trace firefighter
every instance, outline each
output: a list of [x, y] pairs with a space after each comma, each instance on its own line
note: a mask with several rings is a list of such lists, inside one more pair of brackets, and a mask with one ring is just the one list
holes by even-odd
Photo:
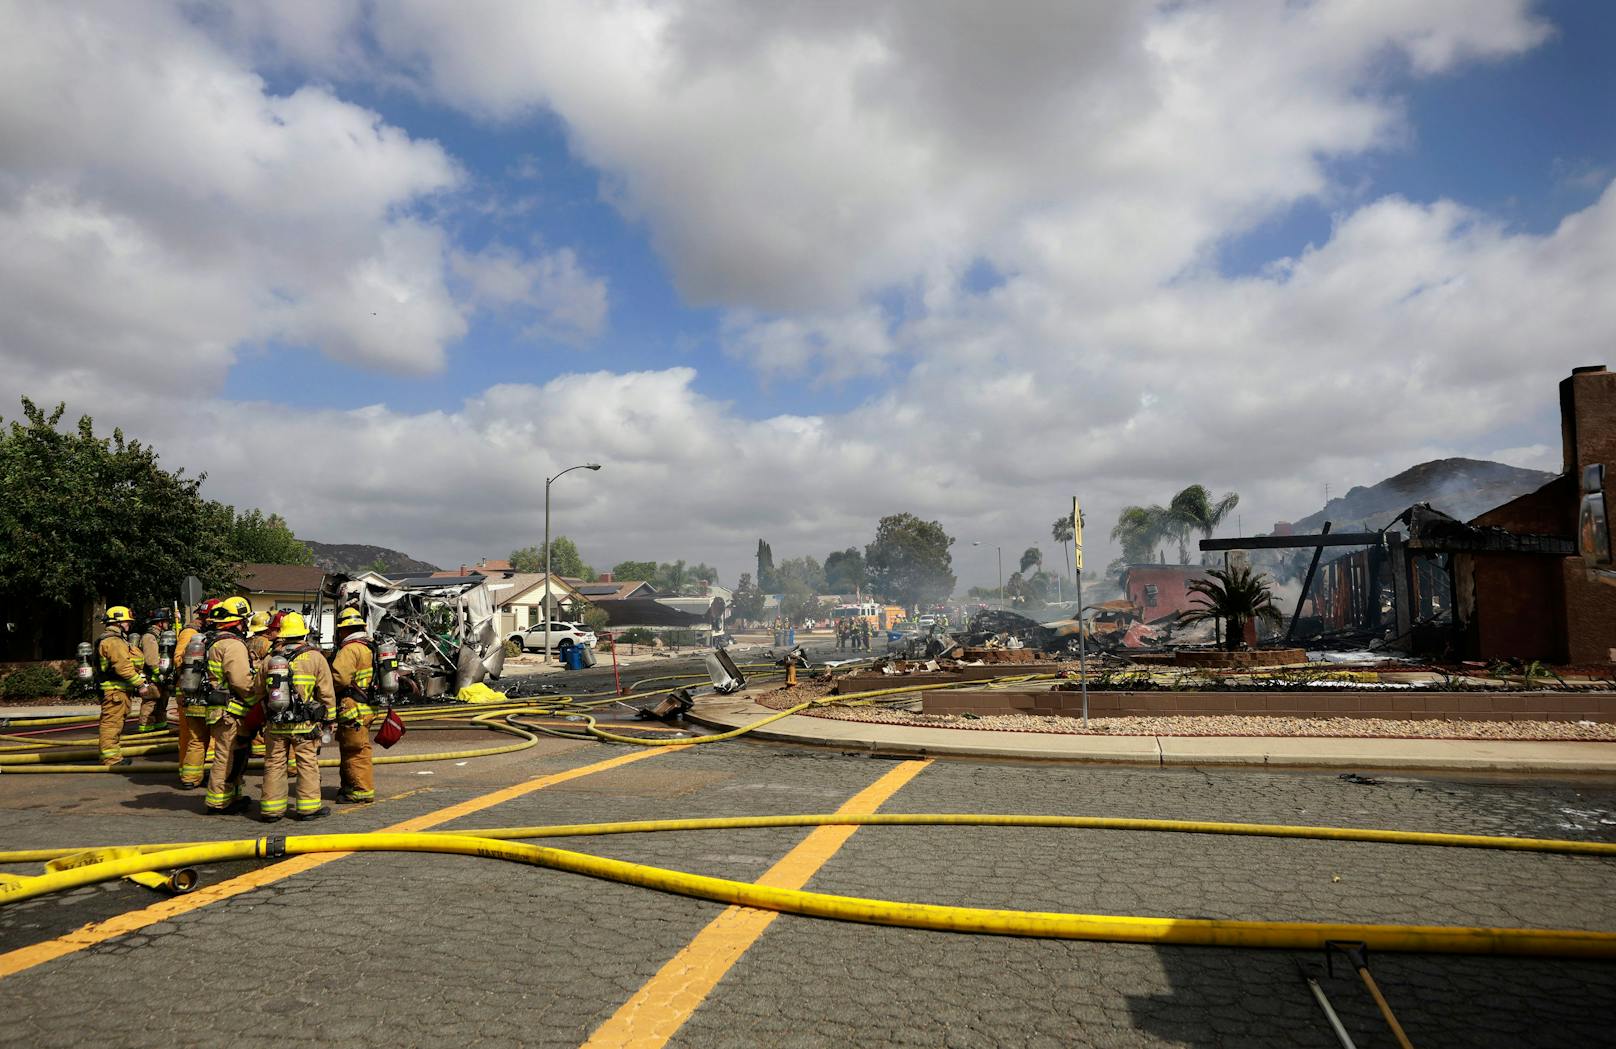
[[337, 689], [339, 708], [336, 736], [340, 752], [340, 789], [336, 801], [349, 804], [369, 804], [375, 801], [371, 738], [368, 730], [375, 713], [372, 697], [374, 657], [364, 618], [359, 609], [350, 607], [341, 612], [336, 623], [338, 649], [331, 667]]
[[[205, 689], [191, 695], [176, 688], [179, 758], [179, 784], [182, 789], [193, 789], [202, 786], [206, 769], [206, 754], [209, 738]], [[217, 601], [211, 599], [195, 607], [190, 619], [178, 635], [175, 651], [176, 662], [182, 661], [192, 637], [204, 631], [208, 625], [208, 614]]]
[[142, 700], [137, 731], [143, 733], [166, 731], [170, 692], [169, 688], [174, 652], [169, 653], [169, 669], [163, 669], [162, 633], [172, 627], [173, 615], [167, 608], [157, 608], [147, 616], [146, 629], [139, 639], [139, 646], [151, 684], [151, 695]]
[[270, 631], [271, 616], [269, 612], [261, 611], [252, 614], [248, 622], [247, 637], [247, 645], [255, 673], [259, 670], [269, 654], [273, 644], [273, 635]]
[[330, 664], [319, 650], [308, 643], [308, 627], [302, 614], [294, 612], [285, 614], [274, 649], [265, 667], [266, 744], [260, 815], [263, 822], [276, 822], [288, 813], [288, 760], [296, 762], [296, 799], [290, 816], [301, 821], [324, 818], [331, 810], [321, 804], [319, 760], [320, 724], [330, 724], [336, 713], [336, 697]]
[[231, 597], [218, 601], [208, 613], [211, 628], [206, 649], [206, 719], [213, 751], [208, 777], [204, 811], [214, 815], [239, 811], [247, 803], [240, 790], [246, 763], [245, 744], [250, 740], [253, 729], [248, 727], [248, 715], [257, 705], [259, 696], [248, 650], [243, 636], [251, 610], [245, 598]]
[[133, 615], [127, 606], [114, 606], [107, 609], [104, 618], [105, 629], [97, 644], [98, 662], [98, 679], [101, 691], [101, 712], [99, 726], [99, 749], [101, 765], [113, 767], [122, 761], [121, 734], [128, 711], [131, 691], [145, 697], [148, 683], [143, 670], [144, 660], [140, 657], [138, 645], [131, 647], [129, 633], [133, 625]]

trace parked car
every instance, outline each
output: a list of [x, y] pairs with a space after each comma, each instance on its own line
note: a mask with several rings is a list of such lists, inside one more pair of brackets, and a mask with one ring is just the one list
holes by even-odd
[[[597, 636], [584, 624], [551, 621], [549, 633], [551, 649], [557, 653], [564, 653], [577, 644], [592, 648], [597, 644]], [[525, 651], [543, 651], [545, 644], [545, 626], [541, 623], [524, 631], [510, 635], [509, 640], [514, 642]]]

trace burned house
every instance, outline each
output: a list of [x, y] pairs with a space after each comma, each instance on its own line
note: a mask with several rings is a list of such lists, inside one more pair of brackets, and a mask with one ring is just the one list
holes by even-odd
[[1140, 618], [1146, 623], [1152, 623], [1188, 612], [1201, 610], [1202, 605], [1193, 600], [1195, 594], [1188, 588], [1192, 582], [1208, 578], [1205, 567], [1194, 565], [1141, 563], [1127, 566], [1121, 573], [1120, 583], [1127, 602], [1138, 607]]
[[[1296, 639], [1354, 635], [1376, 639], [1397, 650], [1469, 660], [1519, 659], [1564, 664], [1616, 660], [1616, 587], [1602, 585], [1577, 547], [1583, 475], [1603, 465], [1606, 477], [1616, 476], [1616, 374], [1599, 365], [1577, 369], [1560, 384], [1564, 471], [1544, 486], [1462, 522], [1422, 504], [1410, 507], [1381, 531], [1330, 534], [1328, 522], [1318, 535], [1269, 536], [1202, 541], [1202, 550], [1313, 548], [1313, 556], [1289, 633]], [[1324, 548], [1343, 546], [1360, 548], [1320, 564]]]

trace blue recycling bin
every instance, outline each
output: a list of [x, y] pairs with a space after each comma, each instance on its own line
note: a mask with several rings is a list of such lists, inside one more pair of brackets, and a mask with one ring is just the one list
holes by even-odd
[[574, 671], [582, 669], [583, 663], [582, 646], [576, 645], [569, 645], [563, 654], [567, 670]]

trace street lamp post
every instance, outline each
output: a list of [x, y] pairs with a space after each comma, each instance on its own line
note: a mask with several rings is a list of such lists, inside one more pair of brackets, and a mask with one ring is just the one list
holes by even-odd
[[550, 661], [551, 647], [551, 632], [553, 583], [551, 569], [550, 518], [550, 485], [566, 473], [580, 468], [596, 471], [602, 469], [599, 463], [584, 463], [567, 468], [545, 480], [545, 513], [544, 536], [545, 560], [545, 590], [543, 607], [545, 622], [544, 647], [543, 660], [547, 665]]

